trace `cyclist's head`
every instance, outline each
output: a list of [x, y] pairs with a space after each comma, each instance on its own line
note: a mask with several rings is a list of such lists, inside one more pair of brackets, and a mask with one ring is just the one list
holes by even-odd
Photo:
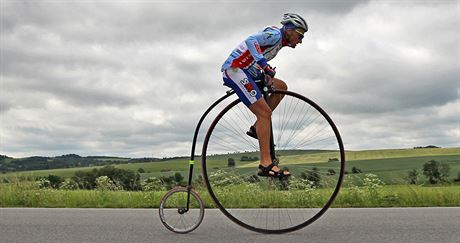
[[293, 13], [287, 13], [283, 15], [283, 18], [281, 22], [280, 23], [287, 29], [302, 29], [304, 33], [308, 31], [308, 26], [306, 22], [300, 15]]
[[299, 43], [302, 43], [302, 40], [304, 36], [304, 33], [308, 31], [308, 26], [306, 22], [302, 17], [297, 14], [291, 13], [287, 13], [283, 15], [283, 20], [282, 18], [281, 24], [283, 24], [283, 28], [285, 29], [285, 38], [288, 43], [289, 46], [293, 48]]

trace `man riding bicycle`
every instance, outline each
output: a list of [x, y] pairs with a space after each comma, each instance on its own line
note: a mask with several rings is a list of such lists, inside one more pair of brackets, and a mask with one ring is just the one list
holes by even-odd
[[[263, 31], [251, 35], [235, 48], [222, 66], [224, 85], [233, 89], [244, 104], [256, 115], [257, 119], [255, 124], [249, 128], [247, 135], [258, 139], [260, 148], [261, 158], [257, 175], [280, 178], [292, 175], [286, 170], [282, 170], [272, 161], [269, 150], [270, 144], [270, 122], [272, 112], [284, 97], [280, 95], [270, 95], [266, 103], [256, 81], [266, 82], [267, 86], [273, 86], [279, 90], [287, 90], [287, 86], [285, 82], [274, 77], [276, 73], [274, 69], [267, 62], [274, 58], [280, 49], [286, 46], [295, 48], [297, 44], [301, 43], [305, 32], [308, 31], [308, 26], [305, 20], [299, 15], [292, 13], [285, 13], [281, 22], [282, 27], [280, 28], [273, 26], [266, 27]], [[263, 73], [268, 76], [268, 80], [262, 80]]]

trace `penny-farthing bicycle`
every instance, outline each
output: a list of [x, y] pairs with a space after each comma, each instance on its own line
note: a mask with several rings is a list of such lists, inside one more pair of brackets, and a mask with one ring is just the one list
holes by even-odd
[[[260, 153], [258, 140], [245, 134], [257, 119], [238, 98], [221, 110], [211, 123], [204, 140], [201, 155], [202, 175], [210, 196], [220, 210], [231, 220], [244, 228], [261, 233], [285, 233], [300, 229], [314, 222], [330, 207], [337, 195], [342, 183], [345, 167], [345, 152], [339, 131], [326, 112], [310, 99], [291, 91], [276, 90], [271, 87], [261, 87], [265, 98], [275, 95], [283, 97], [279, 105], [272, 113], [270, 151], [273, 161], [278, 162], [280, 167], [288, 167], [292, 176], [281, 179], [256, 176]], [[192, 186], [195, 148], [199, 131], [204, 119], [217, 105], [233, 95], [235, 91], [229, 91], [207, 109], [200, 119], [194, 133], [189, 170], [188, 186], [175, 188], [166, 193], [161, 201], [159, 211], [161, 221], [170, 230], [177, 233], [187, 233], [197, 228], [204, 218], [204, 203]]]

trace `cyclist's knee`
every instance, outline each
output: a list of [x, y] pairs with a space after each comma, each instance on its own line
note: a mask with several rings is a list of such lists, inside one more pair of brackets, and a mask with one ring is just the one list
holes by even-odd
[[257, 115], [258, 120], [259, 118], [262, 119], [266, 119], [266, 120], [270, 119], [272, 114], [272, 111], [268, 106], [263, 108], [265, 109], [260, 110], [262, 111]]
[[266, 102], [262, 99], [260, 100], [257, 101], [257, 102], [250, 106], [251, 111], [256, 115], [257, 119], [270, 119], [272, 112], [272, 111]]
[[281, 90], [287, 90], [288, 88], [287, 84], [283, 81], [279, 79], [275, 78], [275, 83], [274, 81], [275, 87], [276, 89]]

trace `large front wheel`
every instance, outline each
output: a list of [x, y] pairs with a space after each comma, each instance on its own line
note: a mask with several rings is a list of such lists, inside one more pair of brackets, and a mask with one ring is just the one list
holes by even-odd
[[317, 105], [305, 97], [290, 91], [270, 91], [270, 97], [283, 98], [272, 114], [272, 124], [275, 153], [281, 168], [288, 167], [292, 176], [286, 179], [280, 180], [256, 176], [260, 155], [258, 140], [248, 136], [246, 132], [256, 122], [256, 117], [238, 99], [231, 103], [220, 112], [211, 125], [206, 135], [202, 151], [202, 166], [204, 179], [211, 197], [222, 212], [234, 222], [248, 229], [263, 233], [284, 233], [296, 230], [309, 225], [321, 216], [331, 205], [338, 193], [343, 179], [345, 164], [345, 155], [342, 141], [339, 132], [330, 117]]

